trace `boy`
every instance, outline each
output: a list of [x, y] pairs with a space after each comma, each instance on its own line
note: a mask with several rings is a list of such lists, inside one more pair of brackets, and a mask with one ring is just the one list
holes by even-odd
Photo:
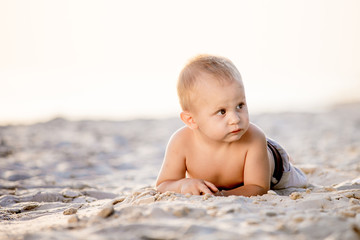
[[271, 139], [267, 139], [261, 129], [250, 122], [248, 112], [244, 88], [240, 73], [231, 61], [226, 58], [208, 55], [201, 55], [191, 60], [180, 73], [177, 88], [182, 111], [180, 115], [181, 119], [186, 125], [174, 133], [168, 144], [163, 163], [156, 184], [158, 192], [172, 191], [184, 194], [189, 193], [193, 195], [212, 194], [223, 196], [234, 195], [251, 196], [265, 194], [270, 188], [277, 189], [292, 187], [306, 187], [306, 177], [301, 171], [290, 164], [289, 157], [282, 147]]

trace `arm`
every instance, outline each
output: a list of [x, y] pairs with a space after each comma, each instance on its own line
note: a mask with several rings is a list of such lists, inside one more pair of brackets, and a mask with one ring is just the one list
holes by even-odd
[[161, 183], [157, 186], [157, 190], [162, 193], [168, 191], [173, 191], [179, 193], [186, 194], [188, 193], [192, 195], [214, 194], [218, 192], [218, 190], [215, 185], [207, 181], [201, 179], [183, 178], [182, 179], [176, 180], [168, 180]]
[[249, 146], [244, 165], [244, 186], [224, 191], [217, 193], [218, 196], [225, 196], [234, 195], [251, 196], [262, 195], [266, 193], [270, 188], [270, 182], [271, 178], [270, 167], [269, 161], [267, 153], [267, 145], [265, 136], [263, 132], [255, 126], [253, 125], [248, 131], [250, 130], [248, 138], [248, 142]]
[[266, 194], [268, 190], [260, 186], [256, 185], [244, 185], [244, 186], [229, 190], [224, 190], [220, 191], [215, 194], [217, 196], [229, 196], [233, 195], [240, 196], [244, 196], [248, 197]]
[[157, 179], [156, 186], [158, 191], [161, 192], [172, 191], [185, 194], [188, 193], [195, 195], [217, 192], [219, 190], [211, 183], [200, 179], [196, 179], [186, 178], [186, 145], [189, 141], [190, 135], [189, 129], [182, 128], [173, 135], [170, 140], [165, 154], [164, 161]]

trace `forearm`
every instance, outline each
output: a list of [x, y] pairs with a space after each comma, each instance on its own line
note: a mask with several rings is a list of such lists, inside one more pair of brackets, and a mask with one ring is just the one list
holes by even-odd
[[168, 191], [172, 191], [177, 193], [186, 194], [196, 195], [209, 194], [213, 194], [217, 192], [218, 192], [218, 188], [212, 183], [205, 180], [201, 179], [181, 178], [183, 179], [161, 181], [157, 183], [157, 190], [162, 193]]
[[217, 193], [216, 195], [219, 196], [229, 196], [233, 195], [251, 197], [249, 196], [254, 196], [266, 194], [269, 189], [266, 189], [260, 186], [256, 185], [246, 185], [244, 186], [243, 186], [229, 190], [223, 190]]

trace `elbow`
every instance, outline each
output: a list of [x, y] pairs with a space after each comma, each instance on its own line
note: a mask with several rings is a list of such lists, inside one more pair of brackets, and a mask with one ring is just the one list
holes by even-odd
[[252, 189], [250, 196], [261, 196], [265, 194], [267, 194], [267, 193], [270, 189], [270, 187], [269, 186], [265, 186], [253, 185], [251, 189]]
[[261, 190], [260, 188], [258, 195], [263, 196], [261, 195], [268, 194], [266, 193], [270, 190], [268, 188], [268, 190], [264, 188], [262, 188]]
[[263, 187], [258, 186], [258, 195], [261, 195], [259, 196], [266, 194], [267, 194], [267, 193], [270, 189], [270, 187], [269, 186]]

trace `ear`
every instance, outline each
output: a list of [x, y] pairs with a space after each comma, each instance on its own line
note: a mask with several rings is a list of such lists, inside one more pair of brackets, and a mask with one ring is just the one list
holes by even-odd
[[181, 119], [189, 128], [194, 129], [198, 128], [198, 126], [195, 121], [191, 113], [187, 111], [184, 111], [180, 113], [180, 117]]

